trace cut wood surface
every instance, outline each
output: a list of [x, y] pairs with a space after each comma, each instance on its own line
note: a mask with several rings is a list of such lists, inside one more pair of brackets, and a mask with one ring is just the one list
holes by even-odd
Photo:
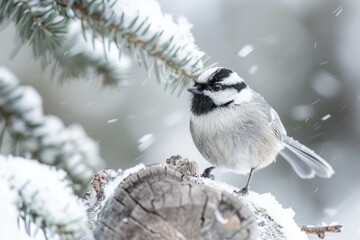
[[[200, 178], [198, 173], [197, 164], [180, 157], [176, 156], [167, 160], [167, 163], [148, 166], [143, 165], [135, 169], [120, 171], [107, 170], [99, 172], [92, 182], [93, 190], [87, 194], [84, 200], [88, 207], [89, 215], [94, 224], [94, 231], [96, 239], [173, 239], [270, 239], [287, 239], [285, 235], [285, 229], [270, 216], [266, 209], [255, 205], [247, 199], [231, 194], [233, 190], [225, 190], [207, 183], [216, 181]], [[307, 239], [305, 238], [293, 238], [297, 239]]]
[[166, 166], [152, 166], [128, 177], [125, 181], [118, 186], [113, 196], [108, 202], [100, 214], [96, 233], [96, 239], [220, 239], [256, 239], [257, 226], [255, 218], [249, 209], [243, 203], [227, 193], [215, 191], [209, 187], [181, 180], [181, 173], [173, 168]]

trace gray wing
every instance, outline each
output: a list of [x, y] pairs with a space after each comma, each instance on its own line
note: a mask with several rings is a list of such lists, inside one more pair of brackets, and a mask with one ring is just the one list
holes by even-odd
[[317, 154], [310, 149], [288, 136], [279, 116], [275, 110], [270, 107], [269, 111], [270, 113], [270, 121], [269, 125], [271, 129], [280, 141], [282, 141], [285, 147], [280, 153], [285, 160], [287, 160], [297, 174], [302, 178], [311, 178], [317, 176], [325, 178], [329, 178], [333, 175], [334, 171], [330, 165], [322, 158]]
[[254, 94], [255, 100], [258, 104], [258, 108], [265, 114], [269, 121], [268, 125], [277, 138], [282, 142], [283, 140], [283, 136], [286, 136], [287, 134], [286, 130], [283, 125], [278, 114], [267, 102], [262, 96], [254, 91]]
[[279, 140], [283, 141], [283, 136], [286, 136], [287, 134], [286, 130], [283, 125], [278, 114], [277, 113], [274, 109], [270, 107], [270, 123], [269, 125], [272, 130]]

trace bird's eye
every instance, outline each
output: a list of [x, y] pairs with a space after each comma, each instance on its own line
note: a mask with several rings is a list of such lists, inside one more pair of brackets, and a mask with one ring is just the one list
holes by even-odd
[[214, 84], [216, 85], [212, 86], [211, 90], [215, 92], [220, 91], [222, 88], [223, 87], [219, 84]]

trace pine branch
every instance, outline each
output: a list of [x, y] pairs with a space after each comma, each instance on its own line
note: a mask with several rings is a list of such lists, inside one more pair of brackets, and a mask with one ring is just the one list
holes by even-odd
[[65, 6], [69, 9], [73, 9], [77, 17], [92, 28], [103, 35], [113, 39], [117, 44], [120, 49], [127, 47], [137, 61], [150, 72], [153, 70], [159, 81], [165, 80], [166, 86], [171, 86], [174, 91], [179, 85], [181, 90], [188, 84], [189, 80], [195, 80], [201, 72], [205, 70], [208, 60], [204, 56], [204, 52], [199, 50], [190, 31], [191, 26], [185, 18], [180, 18], [177, 24], [171, 19], [171, 16], [163, 14], [157, 2], [148, 0], [135, 2], [128, 0], [117, 1], [111, 0], [70, 0], [57, 0], [58, 3]]
[[[90, 31], [86, 31], [83, 36], [80, 27], [80, 20], [75, 21], [70, 18], [62, 16], [65, 9], [52, 0], [0, 0], [0, 18], [7, 18], [11, 20], [16, 24], [19, 44], [18, 50], [22, 44], [28, 43], [32, 47], [35, 59], [40, 59], [44, 68], [52, 64], [54, 72], [62, 78], [93, 78], [97, 76], [102, 80], [103, 84], [119, 85], [123, 85], [126, 78], [126, 73], [129, 66], [129, 62], [114, 56], [118, 56], [116, 46], [110, 46], [109, 41], [106, 37], [99, 39], [97, 35], [90, 36]], [[91, 43], [85, 40], [85, 36], [93, 40]]]
[[45, 65], [52, 61], [51, 51], [61, 46], [62, 41], [66, 32], [67, 23], [67, 19], [60, 15], [59, 8], [55, 1], [49, 0], [44, 0], [40, 1], [36, 0], [0, 0], [0, 16], [12, 20], [16, 24], [19, 43], [22, 45], [28, 42], [32, 48], [35, 57], [37, 58], [41, 57], [42, 64]]
[[[74, 194], [71, 188], [69, 187], [70, 183], [66, 179], [66, 173], [61, 170], [56, 170], [45, 165], [42, 165], [34, 161], [17, 157], [8, 157], [0, 156], [0, 183], [6, 183], [11, 195], [2, 196], [2, 200], [7, 204], [14, 204], [19, 212], [20, 222], [25, 223], [25, 229], [30, 235], [42, 233], [36, 230], [32, 231], [29, 227], [34, 226], [41, 229], [47, 240], [50, 236], [52, 239], [81, 239], [85, 236], [91, 234], [88, 228], [88, 220], [86, 214], [86, 210]], [[1, 217], [7, 220], [6, 216]], [[14, 221], [12, 225], [17, 224]], [[7, 225], [11, 225], [10, 221]]]
[[[191, 26], [184, 17], [179, 18], [176, 24], [169, 15], [163, 14], [158, 3], [153, 0], [140, 1], [136, 2], [128, 0], [117, 1], [113, 0], [22, 0], [0, 0], [0, 18], [7, 18], [15, 22], [19, 37], [19, 46], [28, 43], [32, 46], [35, 58], [40, 58], [44, 67], [52, 63], [56, 66], [54, 70], [61, 69], [61, 77], [87, 77], [94, 72], [99, 76], [103, 76], [103, 83], [108, 84], [122, 85], [128, 64], [123, 64], [114, 55], [122, 55], [123, 49], [128, 49], [137, 62], [147, 70], [149, 77], [153, 72], [159, 82], [164, 82], [166, 87], [174, 91], [179, 87], [180, 91], [187, 86], [190, 80], [195, 80], [207, 67], [209, 58], [205, 59], [205, 55], [196, 45], [190, 30]], [[73, 24], [73, 20], [82, 22], [82, 35], [77, 27], [75, 32], [72, 26], [80, 23]], [[80, 43], [84, 43], [85, 48], [79, 48]], [[100, 49], [97, 45], [101, 45]]]
[[25, 155], [29, 153], [36, 159], [43, 163], [59, 168], [64, 169], [75, 184], [77, 189], [86, 187], [96, 170], [102, 166], [103, 162], [99, 154], [98, 144], [88, 137], [80, 125], [73, 125], [67, 128], [64, 125], [57, 117], [44, 115], [42, 107], [42, 99], [33, 87], [19, 85], [17, 79], [6, 69], [0, 67], [0, 111], [6, 120], [7, 126], [11, 131], [16, 140], [19, 142]]
[[[110, 42], [108, 38], [102, 38], [100, 41], [100, 36], [94, 35], [90, 29], [82, 29], [80, 20], [70, 20], [67, 27], [68, 29], [60, 48], [55, 49], [55, 55], [57, 66], [54, 70], [60, 69], [60, 79], [78, 78], [79, 77], [86, 79], [94, 79], [94, 75], [98, 77], [104, 85], [108, 85], [121, 87], [126, 85], [126, 79], [128, 79], [128, 70], [131, 65], [130, 59], [125, 55], [119, 56], [117, 48], [114, 43]], [[54, 71], [55, 75], [58, 71]]]

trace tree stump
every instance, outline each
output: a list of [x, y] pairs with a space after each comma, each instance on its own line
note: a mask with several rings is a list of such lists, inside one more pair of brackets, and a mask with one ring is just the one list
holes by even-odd
[[227, 193], [216, 191], [209, 187], [182, 180], [182, 174], [173, 167], [158, 165], [149, 167], [131, 175], [116, 188], [113, 197], [107, 203], [100, 213], [95, 232], [96, 239], [175, 239], [183, 240], [190, 239], [256, 239], [257, 227], [255, 218], [249, 209], [239, 200]]
[[[149, 240], [154, 239], [182, 240], [189, 239], [272, 239], [280, 240], [287, 239], [283, 226], [276, 222], [262, 206], [257, 206], [248, 199], [234, 196], [232, 192], [236, 188], [223, 184], [216, 186], [217, 182], [198, 177], [197, 164], [177, 156], [167, 160], [167, 164], [160, 164], [149, 166], [142, 165], [123, 171], [108, 170], [99, 172], [95, 177], [92, 183], [92, 190], [85, 197], [84, 202], [88, 208], [89, 218], [93, 221], [95, 238], [100, 240], [123, 239]], [[297, 232], [292, 239], [308, 239], [298, 237]], [[286, 211], [274, 200], [274, 205], [278, 204], [282, 210]], [[294, 222], [293, 226], [297, 227]]]

